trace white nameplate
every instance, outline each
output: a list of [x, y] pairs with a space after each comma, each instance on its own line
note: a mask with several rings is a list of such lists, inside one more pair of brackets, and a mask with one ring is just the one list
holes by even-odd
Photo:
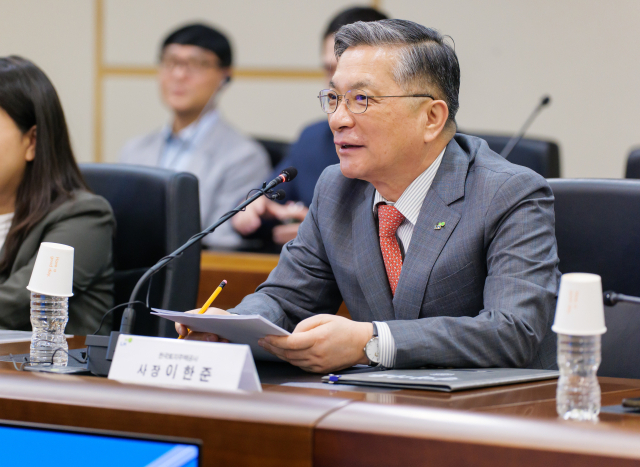
[[262, 391], [255, 365], [249, 346], [236, 344], [215, 343], [120, 334], [108, 378], [119, 382], [158, 386], [181, 387], [209, 390], [231, 390]]

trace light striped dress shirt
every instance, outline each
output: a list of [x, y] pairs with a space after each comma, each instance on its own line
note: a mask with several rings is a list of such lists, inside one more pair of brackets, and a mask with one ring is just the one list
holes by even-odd
[[[417, 222], [422, 205], [441, 163], [446, 147], [431, 165], [410, 184], [395, 203], [388, 201], [376, 190], [374, 195], [373, 208], [374, 213], [377, 217], [377, 207], [380, 202], [393, 206], [406, 218], [399, 227], [396, 234], [402, 255], [403, 261], [408, 252], [414, 228]], [[378, 338], [380, 361], [380, 366], [387, 368], [394, 368], [397, 350], [395, 341], [388, 325], [384, 322], [374, 322], [378, 332]]]

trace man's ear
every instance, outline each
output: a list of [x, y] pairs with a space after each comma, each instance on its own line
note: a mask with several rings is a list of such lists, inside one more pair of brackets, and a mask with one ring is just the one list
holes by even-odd
[[35, 125], [27, 131], [23, 136], [27, 145], [27, 150], [25, 154], [25, 159], [28, 163], [35, 159], [36, 148], [37, 132], [37, 128]]
[[448, 120], [449, 114], [448, 107], [445, 101], [441, 100], [431, 100], [427, 105], [424, 111], [425, 113], [425, 118], [424, 139], [425, 143], [429, 143], [435, 140], [444, 130]]

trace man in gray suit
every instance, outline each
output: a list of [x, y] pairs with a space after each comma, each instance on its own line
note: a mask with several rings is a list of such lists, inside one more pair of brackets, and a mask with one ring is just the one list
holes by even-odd
[[[174, 115], [171, 124], [158, 131], [136, 138], [125, 145], [120, 156], [120, 161], [125, 163], [154, 166], [193, 173], [199, 180], [201, 219], [203, 227], [207, 227], [232, 208], [252, 189], [260, 186], [271, 170], [269, 158], [262, 146], [241, 134], [222, 120], [215, 106], [217, 95], [231, 78], [232, 53], [230, 44], [226, 37], [211, 27], [200, 24], [193, 24], [181, 28], [171, 33], [162, 44], [159, 80], [163, 99]], [[242, 246], [242, 239], [227, 222], [202, 241], [206, 246], [216, 248], [237, 248]]]
[[[455, 133], [460, 71], [456, 54], [439, 33], [404, 19], [345, 25], [336, 35], [337, 68], [329, 89], [320, 93], [321, 105], [328, 115], [341, 165], [327, 168], [318, 182], [310, 210], [293, 241], [285, 245], [277, 267], [255, 293], [246, 297], [231, 313], [261, 315], [294, 333], [286, 337], [267, 336], [260, 344], [274, 354], [308, 371], [330, 372], [363, 362], [391, 368], [408, 368], [429, 365], [452, 367], [512, 367], [551, 368], [555, 361], [555, 341], [551, 329], [559, 278], [554, 227], [553, 195], [545, 180], [529, 169], [509, 163], [490, 150], [484, 140]], [[344, 299], [354, 321], [334, 315]], [[219, 340], [215, 335], [191, 333], [193, 339]], [[178, 333], [187, 334], [185, 326], [177, 325]]]

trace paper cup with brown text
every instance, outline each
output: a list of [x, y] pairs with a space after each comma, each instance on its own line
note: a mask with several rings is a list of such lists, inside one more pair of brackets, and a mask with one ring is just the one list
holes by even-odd
[[74, 254], [74, 248], [66, 245], [54, 243], [43, 242], [40, 246], [30, 280], [27, 289], [32, 292], [51, 296], [64, 297], [69, 297], [73, 296], [72, 290], [73, 278]]
[[559, 334], [578, 336], [587, 336], [600, 335], [606, 332], [601, 277], [595, 274], [583, 273], [569, 273], [562, 275], [561, 279], [554, 323], [552, 327], [553, 331]]

